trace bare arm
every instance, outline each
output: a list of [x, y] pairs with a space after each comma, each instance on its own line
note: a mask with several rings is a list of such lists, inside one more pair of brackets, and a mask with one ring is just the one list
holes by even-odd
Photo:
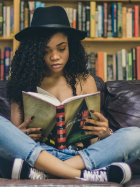
[[22, 122], [21, 117], [19, 106], [17, 103], [13, 102], [11, 104], [11, 120], [12, 124], [13, 124], [18, 127], [20, 125], [21, 125]]
[[94, 79], [90, 74], [87, 79], [85, 80], [87, 81], [82, 81], [83, 93], [84, 94], [94, 93], [98, 91], [97, 90], [96, 84]]

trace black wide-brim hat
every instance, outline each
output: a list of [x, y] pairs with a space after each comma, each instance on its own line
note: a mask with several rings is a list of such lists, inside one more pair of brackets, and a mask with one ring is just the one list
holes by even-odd
[[53, 6], [49, 7], [40, 7], [36, 9], [35, 9], [32, 20], [31, 24], [32, 25], [22, 30], [18, 33], [15, 35], [15, 39], [19, 41], [21, 41], [26, 37], [29, 35], [29, 37], [32, 33], [37, 32], [41, 33], [41, 31], [51, 29], [61, 29], [65, 30], [70, 33], [75, 37], [79, 39], [80, 40], [84, 39], [87, 35], [87, 32], [78, 30], [70, 27], [70, 24], [68, 19], [67, 14], [63, 8], [59, 6]]

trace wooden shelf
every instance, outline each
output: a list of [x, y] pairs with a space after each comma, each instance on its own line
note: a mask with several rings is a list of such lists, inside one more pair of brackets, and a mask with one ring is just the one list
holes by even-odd
[[100, 37], [102, 38], [86, 38], [82, 41], [87, 41], [91, 42], [95, 41], [100, 42], [140, 42], [140, 37], [126, 38], [104, 38]]
[[[63, 3], [74, 2], [90, 2], [90, 0], [53, 0], [53, 4], [55, 2]], [[129, 0], [95, 0], [95, 2], [113, 2], [111, 3], [116, 2], [125, 2], [129, 3]], [[50, 3], [51, 2], [52, 4], [52, 0], [43, 0], [41, 1], [46, 3], [49, 2]], [[131, 0], [132, 3], [137, 2], [139, 2], [140, 4], [140, 0]], [[29, 0], [24, 0], [27, 1]]]
[[0, 40], [13, 40], [13, 37], [11, 36], [2, 36], [1, 35]]

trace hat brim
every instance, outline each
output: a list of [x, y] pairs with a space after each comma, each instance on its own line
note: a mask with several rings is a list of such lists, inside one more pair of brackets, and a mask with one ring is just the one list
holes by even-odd
[[54, 29], [61, 29], [66, 30], [70, 33], [74, 35], [76, 35], [74, 36], [80, 40], [82, 40], [87, 36], [87, 32], [85, 31], [81, 31], [67, 26], [61, 25], [63, 26], [59, 25], [60, 26], [54, 25], [54, 27], [51, 23], [51, 25], [41, 26], [37, 27], [39, 26], [34, 26], [28, 27], [22, 30], [18, 33], [15, 35], [15, 39], [19, 41], [22, 41], [26, 36], [30, 35], [34, 32], [41, 33], [41, 31], [45, 30]]

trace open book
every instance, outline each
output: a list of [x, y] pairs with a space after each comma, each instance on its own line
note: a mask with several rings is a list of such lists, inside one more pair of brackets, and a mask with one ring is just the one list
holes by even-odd
[[94, 114], [89, 111], [92, 110], [100, 112], [100, 92], [89, 94], [74, 96], [64, 100], [62, 103], [56, 98], [52, 95], [46, 91], [38, 87], [37, 88], [38, 93], [34, 92], [27, 92], [23, 91], [22, 93], [23, 97], [24, 115], [25, 120], [31, 116], [35, 116], [34, 120], [28, 125], [28, 128], [38, 127], [44, 129], [43, 134], [46, 136], [41, 139], [41, 142], [48, 143], [53, 146], [59, 149], [62, 149], [69, 145], [71, 145], [77, 142], [80, 142], [87, 139], [97, 137], [96, 135], [84, 135], [81, 126], [88, 125], [92, 125], [86, 123], [81, 119], [88, 118], [92, 118], [98, 121], [98, 119]]

